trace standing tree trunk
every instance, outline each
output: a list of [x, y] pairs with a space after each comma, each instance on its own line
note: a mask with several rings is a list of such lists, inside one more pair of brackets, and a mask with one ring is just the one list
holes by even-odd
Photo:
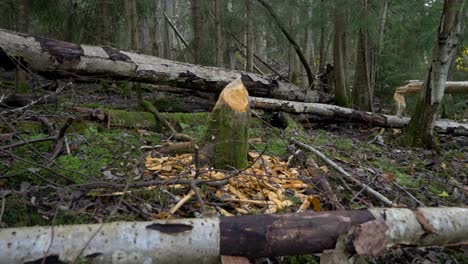
[[248, 133], [250, 112], [248, 92], [239, 78], [225, 87], [221, 93], [209, 120], [208, 125], [203, 144], [205, 145], [202, 152], [204, 159], [208, 161], [210, 166], [219, 169], [242, 169], [247, 166], [248, 144]]
[[434, 44], [432, 58], [426, 79], [424, 83], [423, 90], [417, 104], [409, 125], [405, 134], [407, 144], [411, 146], [424, 146], [428, 148], [432, 148], [436, 147], [436, 142], [434, 136], [434, 128], [437, 112], [440, 104], [443, 98], [449, 67], [457, 49], [461, 22], [462, 18], [463, 0], [445, 0], [443, 11], [437, 34], [437, 38]]
[[246, 23], [246, 31], [245, 37], [246, 35], [246, 66], [245, 70], [249, 72], [253, 72], [254, 57], [253, 54], [253, 30], [251, 14], [251, 5], [250, 0], [245, 0]]
[[[174, 34], [173, 30], [170, 26], [170, 21], [169, 23], [168, 19], [164, 19], [163, 22], [163, 33], [162, 52], [163, 58], [170, 59], [174, 59], [173, 52], [172, 52], [174, 44]], [[169, 18], [172, 18], [174, 14], [173, 1], [171, 0], [163, 0], [163, 11], [167, 14]]]
[[66, 27], [67, 31], [65, 34], [65, 41], [67, 41], [71, 42], [75, 40], [74, 36], [80, 34], [77, 34], [76, 29], [76, 25], [78, 24], [76, 11], [77, 7], [77, 3], [73, 0], [69, 0], [67, 8], [68, 12], [66, 22]]
[[334, 47], [333, 54], [335, 69], [334, 67], [335, 79], [335, 99], [337, 105], [346, 107], [349, 105], [348, 92], [348, 70], [347, 64], [348, 60], [346, 40], [347, 39], [347, 35], [348, 15], [346, 11], [342, 10], [343, 7], [335, 6], [334, 15], [335, 28], [334, 35]]
[[202, 62], [203, 41], [202, 34], [203, 34], [202, 29], [203, 18], [202, 9], [202, 0], [191, 0], [191, 7], [193, 23], [193, 29], [194, 37], [193, 41], [194, 45], [194, 63], [197, 64], [201, 64]]
[[[326, 59], [326, 25], [327, 21], [325, 18], [325, 9], [324, 5], [323, 0], [320, 0], [320, 30], [319, 51], [319, 71], [320, 75], [325, 73]], [[321, 90], [324, 90], [324, 85], [322, 82], [320, 85]]]
[[19, 2], [18, 17], [17, 15], [18, 20], [17, 24], [18, 26], [18, 30], [23, 33], [28, 33], [29, 31], [29, 15], [28, 0], [20, 0]]
[[[361, 24], [358, 33], [357, 54], [355, 76], [355, 81], [353, 89], [353, 108], [363, 111], [373, 111], [373, 100], [375, 77], [375, 73], [374, 56], [371, 41], [368, 36], [369, 33], [366, 22]], [[367, 15], [368, 9], [368, 0], [362, 0], [362, 4], [365, 15]]]
[[313, 83], [313, 82], [315, 78], [309, 65], [306, 58], [305, 57], [299, 46], [295, 40], [288, 32], [277, 16], [272, 7], [264, 0], [256, 0], [264, 6], [273, 18], [277, 25], [288, 40], [294, 48], [307, 74], [309, 83]]
[[[313, 51], [313, 42], [311, 38], [311, 36], [313, 36], [311, 27], [307, 24], [305, 29], [304, 36], [304, 40], [305, 54], [306, 58], [310, 63]], [[304, 10], [304, 16], [307, 17], [312, 17], [314, 12], [313, 7], [314, 2], [315, 1], [311, 0], [310, 3], [305, 3]], [[313, 83], [309, 83], [308, 80], [306, 72], [304, 68], [302, 71], [301, 78], [301, 83], [302, 87], [309, 88], [313, 87]], [[310, 65], [314, 65], [313, 63]]]
[[130, 49], [134, 51], [138, 51], [139, 42], [138, 31], [138, 25], [137, 20], [138, 22], [137, 5], [136, 0], [126, 0], [125, 3], [127, 25], [130, 37]]
[[222, 9], [221, 0], [214, 0], [215, 18], [216, 41], [216, 62], [215, 62], [218, 67], [224, 67], [224, 60], [223, 37], [221, 19], [221, 15]]
[[108, 23], [109, 18], [108, 11], [109, 7], [109, 3], [105, 1], [100, 1], [98, 7], [101, 18], [99, 19], [97, 27], [98, 27], [100, 32], [99, 37], [99, 41], [101, 45], [103, 45], [108, 46], [110, 41], [109, 30], [109, 21]]

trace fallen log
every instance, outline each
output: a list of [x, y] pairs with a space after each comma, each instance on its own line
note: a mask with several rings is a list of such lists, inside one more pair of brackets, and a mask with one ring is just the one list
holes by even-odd
[[[410, 118], [362, 111], [341, 107], [334, 105], [315, 103], [307, 103], [290, 101], [267, 98], [250, 97], [251, 103], [253, 108], [275, 111], [283, 111], [298, 114], [312, 114], [318, 116], [326, 117], [332, 119], [343, 119], [349, 122], [355, 122], [369, 124], [377, 126], [397, 128], [404, 128], [409, 124]], [[442, 119], [435, 122], [435, 131], [439, 133], [461, 135], [468, 135], [468, 123], [461, 123]]]
[[[406, 85], [397, 88], [394, 94], [394, 98], [397, 109], [397, 115], [401, 115], [406, 109], [405, 94], [417, 94], [422, 90], [423, 82], [417, 81], [415, 82], [411, 82]], [[468, 94], [468, 80], [463, 82], [446, 82], [444, 93], [447, 94]]]
[[80, 260], [91, 263], [219, 263], [220, 255], [242, 256], [252, 258], [317, 253], [335, 248], [338, 237], [352, 231], [353, 226], [365, 226], [378, 220], [379, 228], [368, 229], [372, 232], [352, 232], [359, 235], [350, 238], [351, 243], [359, 254], [370, 254], [361, 246], [372, 239], [372, 246], [366, 249], [381, 254], [392, 247], [409, 246], [448, 246], [468, 244], [468, 208], [419, 208], [415, 210], [396, 208], [374, 208], [365, 210], [359, 210], [273, 215], [247, 215], [218, 218], [163, 220], [148, 222], [119, 222], [99, 224], [38, 227], [6, 228], [0, 229], [0, 248], [7, 249], [0, 251], [0, 263], [39, 263], [43, 260], [59, 262], [76, 262]]
[[190, 89], [203, 92], [220, 93], [227, 84], [241, 77], [244, 84], [251, 95], [292, 100], [317, 102], [331, 99], [327, 95], [314, 91], [302, 89], [292, 84], [250, 73], [220, 68], [203, 66], [173, 61], [152, 56], [124, 51], [109, 47], [93, 46], [77, 44], [30, 35], [17, 33], [0, 29], [0, 66], [9, 69], [16, 66], [16, 62], [21, 62], [21, 66], [34, 71], [47, 78], [68, 78], [90, 80], [101, 79], [120, 80], [167, 85]]

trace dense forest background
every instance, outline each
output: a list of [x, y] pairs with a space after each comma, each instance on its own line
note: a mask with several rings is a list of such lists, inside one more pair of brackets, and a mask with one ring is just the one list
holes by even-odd
[[[210, 0], [203, 1], [191, 0], [116, 0], [110, 1], [82, 0], [1, 0], [0, 5], [0, 27], [73, 42], [110, 46], [126, 50], [132, 50], [169, 59], [263, 73], [272, 72], [257, 60], [262, 59], [296, 84], [308, 87], [307, 76], [292, 46], [279, 29], [274, 19], [258, 1]], [[423, 80], [426, 70], [444, 1], [424, 0], [407, 1], [403, 0], [337, 0], [333, 1], [315, 0], [274, 0], [268, 1], [282, 24], [300, 46], [315, 75], [325, 75], [327, 64], [334, 65], [334, 53], [344, 55], [347, 87], [358, 86], [360, 68], [370, 66], [360, 63], [359, 43], [365, 43], [365, 54], [372, 60], [370, 64], [374, 69], [375, 81], [372, 85], [377, 97], [393, 95], [394, 88], [410, 80]], [[448, 80], [464, 80], [468, 77], [462, 52], [467, 43], [466, 33], [467, 24], [463, 22], [459, 59], [454, 61]], [[180, 32], [178, 37], [174, 29]]]

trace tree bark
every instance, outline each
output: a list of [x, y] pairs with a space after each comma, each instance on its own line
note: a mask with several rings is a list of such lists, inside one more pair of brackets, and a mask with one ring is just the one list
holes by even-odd
[[[423, 82], [412, 82], [408, 84], [397, 88], [394, 94], [394, 98], [397, 109], [397, 116], [404, 112], [406, 108], [406, 104], [404, 95], [409, 94], [416, 94], [420, 92], [423, 88]], [[468, 94], [468, 81], [463, 82], [446, 82], [445, 87], [444, 94]]]
[[203, 21], [202, 6], [202, 1], [200, 0], [191, 0], [192, 20], [194, 39], [193, 41], [194, 45], [194, 63], [197, 64], [202, 64], [203, 41], [202, 30]]
[[[166, 220], [159, 220], [148, 222], [117, 222], [100, 224], [11, 228], [0, 229], [0, 247], [8, 250], [0, 251], [0, 263], [39, 263], [43, 260], [59, 262], [76, 262], [80, 260], [92, 263], [147, 263], [219, 263], [220, 255], [242, 256], [252, 258], [281, 256], [318, 253], [335, 248], [338, 237], [352, 231], [355, 237], [349, 237], [350, 244], [359, 255], [383, 254], [388, 249], [411, 245], [420, 247], [460, 245], [468, 243], [468, 208], [419, 208], [414, 210], [399, 208], [377, 208], [358, 210], [323, 212], [312, 212], [276, 215], [244, 215], [231, 217]], [[367, 232], [356, 232], [351, 227], [368, 227]], [[372, 228], [372, 224], [377, 222], [381, 228]], [[365, 247], [360, 246], [367, 240], [371, 242]]]
[[253, 39], [253, 30], [251, 14], [251, 0], [245, 0], [246, 22], [245, 20], [246, 26], [245, 24], [246, 50], [246, 64], [245, 71], [249, 72], [253, 72], [254, 68], [254, 58], [253, 54], [254, 54], [253, 50], [254, 46]]
[[334, 22], [335, 22], [333, 54], [334, 64], [335, 92], [335, 98], [336, 104], [345, 107], [349, 105], [348, 90], [349, 83], [348, 78], [348, 71], [347, 62], [348, 58], [346, 41], [347, 37], [347, 33], [348, 17], [347, 12], [341, 9], [341, 7], [335, 6], [334, 9]]
[[458, 46], [459, 42], [458, 38], [460, 30], [460, 26], [462, 18], [463, 0], [445, 0], [444, 7], [434, 46], [430, 67], [424, 84], [424, 88], [419, 99], [415, 110], [412, 116], [411, 121], [405, 134], [407, 144], [411, 146], [424, 146], [428, 148], [432, 148], [436, 147], [436, 141], [434, 135], [434, 129], [436, 116], [441, 102], [443, 98], [448, 71]]
[[[271, 111], [283, 111], [298, 114], [310, 114], [328, 118], [330, 119], [345, 120], [349, 122], [355, 122], [369, 124], [377, 126], [399, 128], [404, 128], [409, 124], [410, 118], [361, 111], [332, 105], [315, 103], [307, 103], [279, 100], [266, 98], [250, 97], [251, 103], [253, 108], [263, 109]], [[461, 135], [468, 135], [468, 123], [459, 123], [448, 120], [440, 120], [435, 123], [435, 128], [436, 132], [441, 133]]]
[[167, 15], [166, 19], [163, 20], [163, 28], [162, 57], [168, 59], [172, 59], [174, 58], [173, 51], [172, 51], [174, 47], [174, 36], [173, 29], [171, 29], [169, 18], [173, 18], [172, 17], [174, 13], [173, 2], [172, 0], [163, 0], [162, 4], [163, 12], [163, 13]]
[[29, 31], [29, 25], [30, 21], [29, 16], [29, 7], [28, 0], [21, 0], [19, 1], [18, 12], [19, 10], [17, 18], [18, 18], [17, 24], [18, 26], [18, 31], [22, 32], [23, 33], [28, 33]]
[[215, 21], [216, 41], [216, 65], [219, 67], [224, 67], [224, 58], [223, 37], [221, 19], [221, 15], [222, 9], [221, 0], [214, 0]]
[[[369, 34], [366, 22], [363, 22], [358, 31], [357, 54], [355, 76], [355, 80], [353, 90], [353, 108], [358, 110], [367, 111], [373, 111], [373, 101], [375, 77], [374, 55], [373, 53], [371, 41], [368, 35]], [[367, 15], [368, 9], [368, 0], [361, 0], [365, 14]]]
[[267, 9], [275, 21], [277, 25], [288, 40], [294, 48], [302, 64], [306, 71], [308, 78], [309, 83], [313, 83], [315, 78], [309, 65], [306, 58], [305, 57], [299, 46], [293, 37], [289, 34], [284, 26], [276, 15], [274, 11], [270, 5], [264, 0], [256, 0], [259, 2]]
[[[255, 74], [218, 68], [202, 66], [172, 61], [151, 56], [122, 51], [108, 47], [82, 45], [53, 40], [34, 36], [19, 34], [0, 29], [0, 65], [14, 65], [13, 61], [9, 60], [9, 55], [21, 60], [24, 65], [46, 77], [53, 78], [62, 77], [86, 80], [86, 77], [117, 80], [130, 80], [136, 82], [141, 82], [174, 86], [206, 92], [220, 93], [227, 84], [242, 76], [243, 81], [250, 94], [254, 96], [279, 98], [298, 101], [306, 101], [306, 92], [290, 83], [269, 79]], [[317, 102], [327, 97], [315, 91], [309, 91], [307, 100]]]
[[138, 51], [139, 46], [138, 25], [138, 20], [137, 5], [136, 0], [129, 0], [125, 2], [126, 15], [128, 31], [130, 36], [130, 49], [134, 51]]
[[202, 154], [206, 157], [202, 158], [209, 161], [209, 165], [215, 168], [232, 170], [233, 168], [241, 170], [247, 167], [248, 147], [248, 135], [250, 111], [248, 93], [241, 80], [237, 79], [224, 88], [220, 95], [208, 122], [203, 142]]

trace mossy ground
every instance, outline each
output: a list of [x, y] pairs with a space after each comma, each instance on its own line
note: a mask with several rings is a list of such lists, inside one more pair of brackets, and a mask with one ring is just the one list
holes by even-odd
[[[5, 198], [5, 212], [1, 220], [7, 227], [19, 226], [91, 223], [106, 220], [111, 211], [115, 211], [111, 220], [140, 220], [145, 219], [133, 211], [112, 208], [119, 200], [120, 196], [103, 196], [104, 189], [88, 192], [66, 188], [70, 185], [93, 182], [97, 180], [109, 180], [103, 172], [110, 171], [114, 177], [110, 180], [120, 183], [145, 179], [146, 175], [141, 173], [146, 152], [139, 150], [141, 146], [148, 145], [152, 146], [160, 144], [162, 140], [168, 138], [169, 133], [157, 124], [152, 115], [142, 112], [111, 109], [98, 102], [86, 102], [82, 107], [98, 108], [111, 114], [110, 130], [105, 123], [86, 120], [77, 120], [68, 131], [67, 141], [80, 143], [69, 155], [62, 155], [48, 168], [37, 164], [46, 164], [54, 145], [53, 141], [15, 148], [12, 156], [0, 161], [0, 188], [14, 191]], [[438, 153], [416, 148], [406, 148], [399, 145], [398, 138], [391, 129], [372, 128], [346, 124], [323, 126], [318, 129], [305, 130], [296, 124], [285, 128], [272, 126], [272, 117], [265, 114], [262, 118], [252, 117], [250, 124], [250, 147], [271, 156], [276, 156], [285, 159], [294, 153], [289, 140], [292, 134], [304, 142], [317, 148], [355, 177], [371, 183], [373, 187], [397, 202], [414, 208], [417, 204], [393, 184], [395, 183], [412, 194], [427, 206], [453, 206], [466, 205], [466, 197], [456, 186], [466, 186], [468, 153], [465, 141], [445, 136], [441, 137], [442, 148]], [[353, 193], [346, 189], [338, 178], [338, 174], [329, 167], [329, 172], [325, 173], [342, 204], [347, 208], [362, 208], [370, 205], [381, 206], [378, 202], [361, 193], [355, 198], [360, 189], [352, 185]], [[138, 204], [138, 210], [152, 212], [165, 209], [171, 198], [163, 189], [148, 190], [135, 190], [125, 198], [131, 204]], [[189, 114], [174, 113], [165, 115], [179, 131], [198, 139], [204, 135], [208, 113]], [[12, 122], [24, 140], [46, 137], [46, 128], [38, 122], [25, 121]], [[318, 258], [314, 256], [287, 257], [286, 263], [317, 263]], [[92, 205], [95, 211], [77, 210], [72, 206], [77, 204], [82, 206]], [[0, 133], [7, 133], [11, 130], [4, 124], [0, 124]], [[321, 166], [326, 165], [313, 155], [306, 154]], [[383, 139], [382, 145], [373, 141], [379, 134]], [[50, 114], [54, 110], [41, 107], [38, 108]], [[172, 195], [178, 195], [180, 190], [170, 189]], [[324, 204], [328, 197], [320, 197]], [[60, 119], [51, 119], [60, 125]], [[48, 181], [58, 185], [54, 188]]]

